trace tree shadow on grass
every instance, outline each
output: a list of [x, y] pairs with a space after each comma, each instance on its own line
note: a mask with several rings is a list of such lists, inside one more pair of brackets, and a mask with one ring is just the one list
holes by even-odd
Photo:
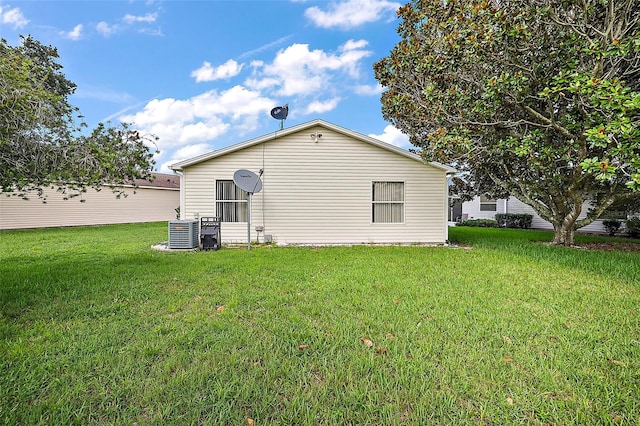
[[131, 292], [133, 287], [138, 291], [145, 291], [146, 278], [151, 276], [154, 271], [161, 271], [171, 267], [167, 260], [150, 254], [124, 254], [115, 256], [97, 252], [84, 254], [62, 255], [55, 258], [33, 258], [5, 257], [4, 265], [0, 270], [0, 313], [7, 318], [18, 318], [35, 309], [46, 309], [48, 305], [63, 303], [70, 306], [87, 301], [91, 302], [110, 299], [118, 294]]

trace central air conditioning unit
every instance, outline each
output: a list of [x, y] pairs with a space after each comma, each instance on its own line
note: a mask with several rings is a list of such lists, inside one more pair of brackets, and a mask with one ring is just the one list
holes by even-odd
[[198, 220], [173, 220], [169, 222], [169, 228], [168, 232], [169, 236], [168, 241], [168, 249], [192, 249], [198, 247]]

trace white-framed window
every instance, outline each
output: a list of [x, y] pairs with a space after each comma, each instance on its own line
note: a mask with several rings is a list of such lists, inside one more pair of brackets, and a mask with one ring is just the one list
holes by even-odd
[[480, 198], [480, 211], [497, 211], [497, 200], [493, 199], [491, 199], [485, 195], [481, 195]]
[[404, 223], [405, 199], [404, 182], [392, 181], [374, 181], [372, 184], [372, 223]]
[[606, 210], [600, 215], [599, 219], [606, 220], [626, 220], [628, 215], [627, 216], [627, 211], [622, 208], [624, 207], [620, 207], [616, 208], [610, 208]]
[[234, 180], [216, 180], [216, 215], [220, 218], [221, 222], [247, 222], [247, 193], [235, 185]]

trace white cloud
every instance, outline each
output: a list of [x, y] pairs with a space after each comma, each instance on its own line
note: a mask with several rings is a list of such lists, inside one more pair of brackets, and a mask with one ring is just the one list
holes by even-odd
[[368, 43], [364, 40], [356, 41], [350, 40], [339, 48], [339, 54], [328, 53], [322, 50], [309, 50], [309, 44], [294, 44], [278, 52], [272, 64], [266, 64], [256, 61], [251, 64], [254, 68], [254, 76], [245, 82], [249, 87], [258, 90], [272, 89], [276, 94], [283, 96], [302, 96], [317, 93], [329, 88], [338, 74], [345, 73], [354, 79], [359, 75], [360, 63], [363, 58], [370, 56], [372, 52], [364, 49]]
[[110, 26], [107, 22], [101, 21], [96, 25], [96, 29], [99, 33], [105, 37], [108, 37], [115, 32], [116, 28], [117, 27]]
[[231, 59], [225, 63], [217, 67], [213, 67], [211, 63], [204, 61], [203, 66], [191, 72], [191, 77], [195, 77], [196, 82], [206, 82], [230, 78], [235, 76], [240, 73], [244, 65], [242, 64], [238, 64], [235, 60]]
[[398, 129], [392, 125], [387, 125], [384, 129], [383, 133], [379, 135], [369, 134], [370, 137], [374, 138], [393, 145], [403, 148], [410, 146], [409, 137]]
[[148, 13], [142, 16], [127, 14], [122, 18], [122, 22], [114, 23], [109, 23], [105, 21], [102, 21], [97, 24], [95, 28], [102, 36], [107, 37], [130, 29], [139, 33], [154, 36], [162, 36], [163, 34], [160, 28], [151, 28], [148, 26], [142, 26], [145, 24], [150, 24], [156, 22], [159, 13]]
[[151, 23], [156, 21], [158, 14], [156, 13], [149, 13], [143, 16], [137, 16], [129, 14], [128, 14], [123, 17], [123, 21], [128, 24], [132, 24], [138, 22], [140, 22]]
[[82, 37], [83, 24], [78, 24], [72, 30], [68, 32], [64, 32], [64, 31], [60, 33], [63, 37], [72, 40], [80, 40]]
[[0, 5], [0, 23], [5, 24], [11, 25], [15, 29], [24, 28], [30, 21], [24, 17], [21, 10], [17, 7], [11, 8], [8, 6], [4, 7]]
[[354, 92], [359, 95], [368, 96], [378, 95], [382, 93], [384, 89], [380, 83], [373, 85], [356, 85], [354, 88]]
[[317, 114], [326, 112], [332, 110], [336, 108], [341, 98], [334, 98], [323, 102], [321, 101], [314, 101], [310, 103], [305, 110], [305, 113], [310, 114]]
[[401, 5], [400, 3], [383, 0], [349, 0], [341, 2], [331, 2], [325, 11], [316, 6], [310, 8], [305, 11], [305, 16], [311, 20], [317, 26], [323, 28], [329, 28], [338, 27], [346, 29], [357, 27], [367, 23], [377, 22], [384, 18], [392, 15]]
[[[196, 144], [192, 145], [189, 145], [183, 148], [177, 150], [172, 154], [172, 158], [166, 161], [163, 161], [160, 166], [160, 171], [167, 172], [171, 172], [170, 166], [177, 163], [187, 159], [193, 158], [206, 153], [213, 151], [213, 147], [208, 144]], [[158, 160], [162, 156], [159, 156], [155, 159]]]
[[347, 52], [348, 51], [356, 50], [358, 49], [365, 48], [368, 44], [369, 43], [365, 40], [356, 40], [350, 39], [341, 46], [340, 46], [339, 50]]
[[153, 100], [147, 103], [141, 112], [120, 117], [121, 121], [132, 123], [138, 128], [146, 133], [151, 133], [160, 137], [159, 146], [161, 150], [171, 147], [177, 147], [192, 143], [200, 143], [213, 140], [230, 130], [231, 126], [239, 134], [255, 129], [261, 116], [268, 111], [275, 105], [274, 101], [264, 97], [258, 92], [249, 90], [239, 85], [223, 92], [209, 91], [185, 100], [179, 100], [171, 98]]
[[193, 145], [190, 145], [183, 148], [177, 150], [174, 155], [181, 158], [186, 159], [192, 158], [209, 152], [213, 150], [212, 146], [208, 144], [197, 144]]

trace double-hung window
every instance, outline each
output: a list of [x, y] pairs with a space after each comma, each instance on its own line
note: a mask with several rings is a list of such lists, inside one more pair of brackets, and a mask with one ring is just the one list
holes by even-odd
[[221, 222], [247, 222], [247, 193], [235, 185], [234, 180], [216, 180], [216, 215], [220, 218]]
[[603, 212], [599, 218], [605, 220], [627, 220], [627, 211], [622, 207], [612, 208], [610, 207]]
[[493, 199], [491, 199], [485, 195], [481, 195], [480, 200], [480, 211], [497, 211], [497, 200]]
[[404, 219], [405, 201], [404, 182], [374, 181], [372, 184], [372, 223], [403, 223]]

